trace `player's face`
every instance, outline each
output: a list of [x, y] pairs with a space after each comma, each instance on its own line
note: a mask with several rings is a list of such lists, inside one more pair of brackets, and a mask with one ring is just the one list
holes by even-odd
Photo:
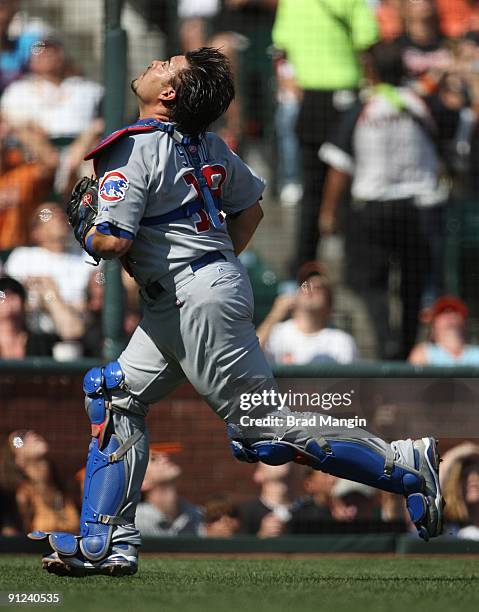
[[131, 88], [142, 104], [156, 104], [159, 100], [164, 102], [170, 100], [174, 100], [175, 94], [172, 84], [179, 72], [189, 67], [185, 56], [175, 56], [167, 60], [155, 60], [132, 82]]

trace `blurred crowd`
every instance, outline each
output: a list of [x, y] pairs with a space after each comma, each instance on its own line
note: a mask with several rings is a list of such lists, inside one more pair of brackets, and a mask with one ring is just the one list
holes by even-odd
[[[270, 173], [269, 212], [284, 206], [294, 212], [296, 236], [288, 279], [262, 299], [265, 276], [250, 268], [261, 315], [256, 317], [259, 339], [272, 362], [281, 364], [350, 363], [362, 358], [407, 359], [416, 364], [478, 365], [479, 351], [468, 343], [467, 314], [478, 306], [463, 295], [452, 295], [444, 265], [451, 214], [465, 198], [475, 198], [479, 165], [477, 122], [479, 86], [479, 2], [475, 0], [324, 0], [179, 0], [174, 28], [165, 33], [184, 51], [202, 45], [217, 45], [228, 55], [237, 81], [237, 98], [216, 129], [240, 155], [259, 149]], [[103, 86], [84, 76], [81, 65], [70, 55], [67, 41], [48, 24], [28, 17], [18, 0], [0, 0], [0, 359], [50, 355], [60, 360], [102, 355], [102, 315], [105, 272], [87, 265], [71, 235], [63, 209], [77, 179], [94, 171], [82, 158], [101, 139]], [[341, 315], [335, 288], [339, 271], [318, 260], [322, 243], [335, 234], [344, 240], [341, 284], [364, 305], [373, 349], [362, 356], [355, 330]], [[135, 284], [124, 275], [124, 331], [127, 338], [141, 316]], [[468, 284], [458, 282], [455, 294]]]
[[[479, 2], [473, 0], [310, 0], [179, 0], [174, 28], [166, 33], [185, 51], [205, 44], [219, 47], [229, 56], [237, 84], [237, 98], [223, 120], [214, 126], [233, 149], [246, 154], [253, 142], [262, 149], [272, 180], [272, 211], [280, 206], [294, 210], [296, 236], [288, 283], [281, 283], [279, 295], [270, 294], [258, 328], [259, 339], [272, 362], [281, 364], [350, 363], [361, 358], [408, 359], [415, 364], [478, 365], [479, 351], [468, 343], [466, 321], [477, 304], [467, 304], [446, 285], [445, 260], [450, 214], [461, 198], [474, 197], [479, 167], [477, 128], [479, 84]], [[81, 65], [71, 57], [66, 40], [46, 23], [28, 17], [18, 0], [0, 0], [0, 359], [50, 355], [61, 360], [101, 355], [104, 270], [86, 265], [84, 256], [72, 239], [63, 208], [77, 178], [94, 171], [82, 158], [101, 139], [103, 86], [84, 76]], [[322, 241], [335, 234], [344, 238], [344, 277], [340, 281], [365, 305], [374, 351], [361, 356], [354, 329], [339, 319], [334, 281], [339, 273], [317, 260]], [[135, 284], [124, 275], [125, 337], [133, 330], [141, 315]], [[256, 294], [263, 289], [252, 284]]]
[[[312, 469], [288, 464], [276, 467], [259, 463], [252, 474], [258, 495], [250, 499], [239, 500], [221, 491], [200, 507], [180, 495], [182, 468], [174, 461], [174, 455], [181, 452], [181, 446], [173, 443], [157, 443], [150, 446], [150, 459], [142, 488], [142, 498], [137, 508], [136, 523], [144, 537], [185, 535], [224, 538], [240, 535], [249, 535], [268, 538], [286, 535], [341, 533], [413, 533], [414, 529], [400, 498], [351, 481], [340, 479]], [[77, 528], [84, 475], [84, 469], [77, 473], [74, 486], [63, 481], [55, 464], [50, 457], [49, 443], [37, 431], [12, 431], [3, 445], [0, 460], [0, 535], [11, 536], [34, 530], [75, 532]], [[446, 502], [446, 535], [479, 541], [479, 446], [471, 442], [464, 442], [445, 452], [441, 473], [442, 484]]]

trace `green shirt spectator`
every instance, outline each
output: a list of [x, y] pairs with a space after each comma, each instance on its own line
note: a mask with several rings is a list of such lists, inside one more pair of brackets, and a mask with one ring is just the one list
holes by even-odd
[[278, 8], [273, 33], [274, 46], [285, 50], [289, 60], [294, 65], [299, 85], [304, 89], [337, 90], [358, 87], [360, 75], [357, 52], [366, 49], [376, 42], [378, 35], [378, 26], [373, 14], [365, 0], [279, 0]]
[[[296, 229], [296, 251], [291, 267], [292, 274], [306, 261], [315, 260], [319, 241], [318, 216], [327, 167], [318, 157], [319, 149], [339, 123], [341, 116], [356, 100], [360, 77], [359, 53], [374, 44], [378, 36], [378, 26], [366, 0], [279, 0], [273, 32], [273, 41], [276, 47], [285, 51], [288, 59], [294, 67], [297, 82], [303, 91], [302, 99], [296, 123], [296, 132], [298, 136], [302, 170], [303, 192]], [[279, 132], [285, 132], [284, 126], [279, 126]]]

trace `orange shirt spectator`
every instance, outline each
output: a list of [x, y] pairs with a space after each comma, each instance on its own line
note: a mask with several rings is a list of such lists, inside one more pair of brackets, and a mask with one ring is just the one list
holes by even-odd
[[0, 249], [11, 249], [17, 246], [28, 244], [29, 238], [29, 224], [27, 220], [31, 218], [36, 207], [46, 193], [48, 186], [40, 173], [40, 164], [20, 162], [12, 165], [7, 161], [0, 171]]
[[[28, 125], [14, 131], [5, 122], [0, 120], [0, 250], [5, 250], [27, 244], [29, 237], [29, 222], [36, 207], [46, 196], [51, 188], [53, 182], [54, 172], [58, 162], [58, 154], [39, 131], [32, 126]], [[26, 162], [20, 147], [25, 150], [32, 161]]]
[[444, 35], [448, 37], [457, 38], [462, 36], [467, 32], [473, 30], [479, 30], [479, 2], [476, 0], [436, 0], [441, 24], [441, 29]]
[[48, 503], [41, 495], [37, 487], [33, 484], [29, 482], [24, 482], [17, 488], [16, 499], [27, 530], [34, 531], [39, 530], [48, 532], [55, 531], [75, 532], [78, 528], [78, 511], [73, 501], [57, 490], [52, 499], [48, 499]]

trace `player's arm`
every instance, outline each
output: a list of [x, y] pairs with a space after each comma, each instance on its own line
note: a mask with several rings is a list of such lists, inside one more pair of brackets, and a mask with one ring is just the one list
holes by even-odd
[[233, 215], [228, 215], [226, 220], [227, 224], [228, 232], [231, 238], [233, 245], [235, 254], [238, 255], [246, 248], [264, 215], [262, 208], [258, 200], [255, 204]]
[[94, 227], [89, 232], [86, 239], [87, 250], [94, 253], [103, 259], [111, 259], [120, 258], [126, 254], [132, 245], [133, 240], [133, 236], [130, 238], [104, 234], [99, 231]]
[[103, 259], [111, 259], [122, 258], [128, 251], [132, 245], [143, 215], [148, 195], [149, 181], [152, 174], [150, 168], [152, 164], [152, 136], [143, 135], [133, 138], [123, 139], [114, 145], [99, 162], [98, 167], [99, 182], [98, 193], [98, 213], [94, 223], [85, 240], [86, 250], [90, 253]]

